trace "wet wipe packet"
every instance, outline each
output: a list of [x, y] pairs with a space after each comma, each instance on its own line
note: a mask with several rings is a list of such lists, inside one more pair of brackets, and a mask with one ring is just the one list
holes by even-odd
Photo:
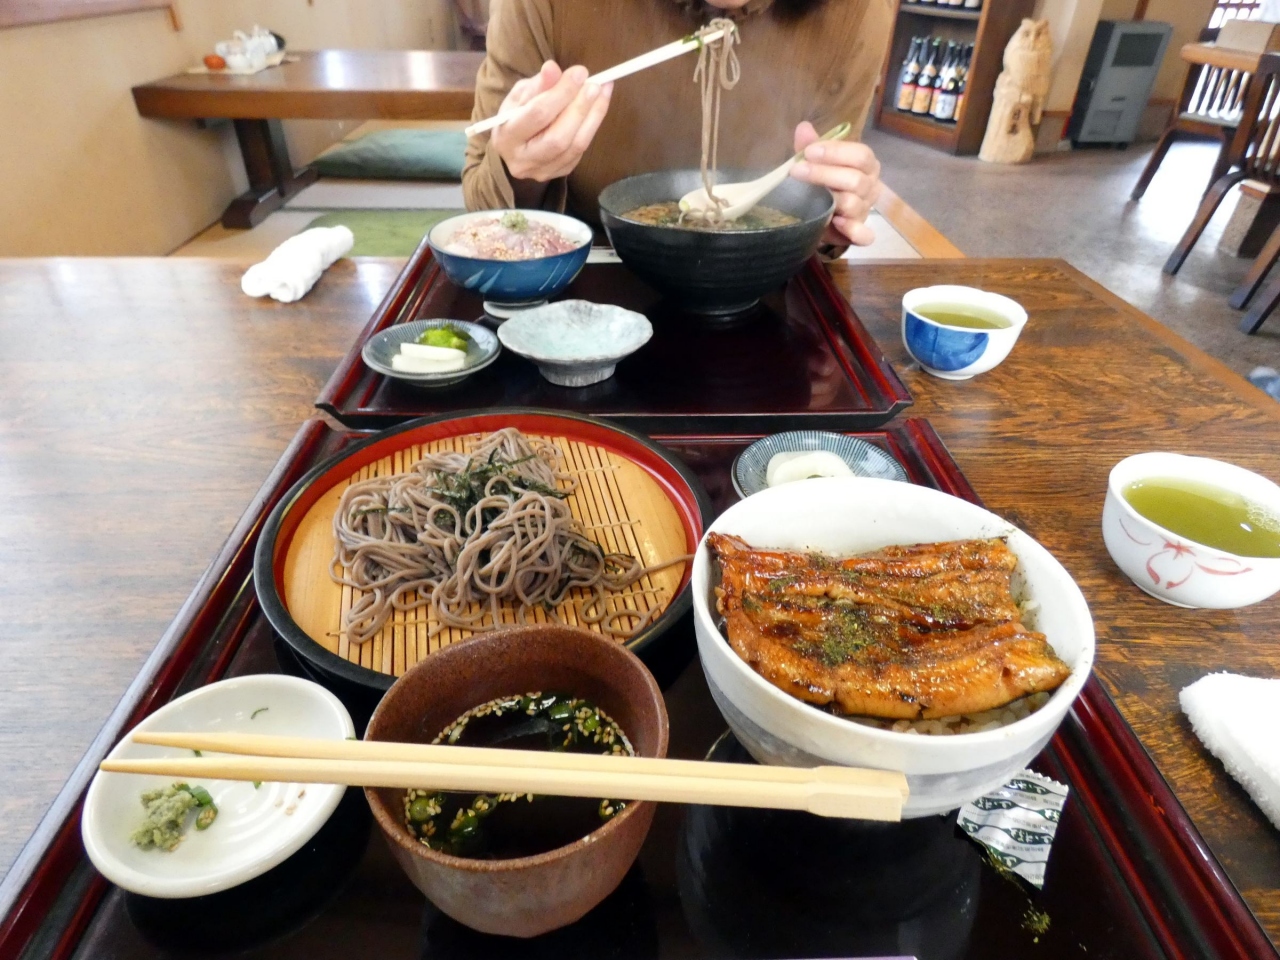
[[995, 863], [1022, 877], [1038, 889], [1043, 889], [1045, 871], [1056, 831], [1068, 793], [1068, 787], [1036, 772], [1025, 770], [1000, 788], [961, 807], [958, 816], [958, 826], [985, 849]]

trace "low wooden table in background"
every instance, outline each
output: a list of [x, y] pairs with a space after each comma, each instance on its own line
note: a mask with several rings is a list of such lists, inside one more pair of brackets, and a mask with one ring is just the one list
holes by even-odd
[[313, 170], [293, 171], [280, 121], [284, 119], [340, 119], [465, 120], [471, 117], [476, 74], [485, 54], [471, 51], [325, 50], [290, 52], [287, 62], [254, 74], [184, 73], [132, 88], [137, 109], [143, 117], [205, 121], [225, 118], [234, 122], [251, 189], [231, 203], [223, 215], [222, 224], [232, 229], [253, 227], [316, 178]]
[[[244, 264], [198, 259], [0, 261], [0, 341], [17, 347], [0, 355], [0, 465], [0, 599], [7, 679], [0, 697], [0, 777], [4, 783], [0, 864], [8, 864], [268, 470], [400, 266], [397, 260], [340, 261], [305, 300], [289, 306], [245, 299], [237, 287]], [[1160, 448], [1219, 457], [1274, 476], [1280, 473], [1280, 406], [1216, 362], [1058, 260], [960, 260], [835, 264], [832, 273], [917, 399], [908, 415], [928, 417], [990, 509], [1024, 527], [1059, 558], [1079, 583], [1094, 613], [1099, 640], [1097, 672], [1269, 935], [1280, 943], [1280, 835], [1193, 735], [1177, 704], [1178, 690], [1213, 670], [1280, 676], [1280, 597], [1235, 612], [1174, 609], [1139, 592], [1109, 560], [1099, 530], [1108, 469], [1130, 453]], [[939, 282], [971, 284], [1007, 293], [1026, 305], [1032, 319], [1008, 360], [992, 372], [961, 383], [933, 379], [910, 363], [898, 336], [899, 301], [906, 289]], [[0, 888], [0, 907], [32, 863], [22, 857]]]

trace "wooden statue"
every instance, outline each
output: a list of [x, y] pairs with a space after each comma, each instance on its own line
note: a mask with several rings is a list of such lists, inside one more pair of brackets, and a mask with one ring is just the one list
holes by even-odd
[[1045, 99], [1049, 90], [1052, 52], [1048, 21], [1025, 19], [1004, 50], [1003, 69], [996, 82], [991, 112], [979, 157], [984, 161], [996, 163], [1024, 163], [1030, 160], [1034, 152], [1035, 137], [1032, 127], [1040, 122]]

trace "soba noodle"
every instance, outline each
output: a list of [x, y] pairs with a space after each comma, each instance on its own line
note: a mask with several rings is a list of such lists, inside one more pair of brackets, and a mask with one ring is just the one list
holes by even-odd
[[715, 209], [691, 211], [681, 215], [681, 223], [686, 218], [720, 223], [720, 211], [728, 202], [716, 196], [713, 189], [718, 165], [718, 141], [722, 92], [736, 87], [742, 71], [734, 47], [739, 39], [736, 23], [728, 18], [717, 18], [710, 21], [701, 33], [724, 29], [720, 40], [701, 44], [693, 81], [700, 84], [701, 108], [701, 150], [700, 169], [703, 186]]
[[561, 452], [555, 445], [508, 428], [481, 438], [471, 453], [428, 453], [405, 473], [354, 482], [344, 491], [333, 521], [335, 552], [330, 571], [333, 580], [363, 592], [344, 617], [343, 632], [357, 645], [375, 637], [394, 612], [430, 606], [436, 618], [431, 635], [449, 626], [478, 632], [499, 625], [503, 605], [514, 605], [520, 623], [531, 608], [541, 607], [550, 617], [577, 587], [590, 591], [577, 616], [612, 636], [629, 637], [645, 627], [660, 610], [657, 602], [647, 611], [606, 609], [604, 590], [620, 590], [652, 572], [689, 559], [687, 555], [648, 568], [626, 553], [606, 553], [589, 537], [564, 501], [577, 482], [560, 468]]

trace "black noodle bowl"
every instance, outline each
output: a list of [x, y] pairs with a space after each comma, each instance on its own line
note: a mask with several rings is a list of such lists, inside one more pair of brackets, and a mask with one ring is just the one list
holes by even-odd
[[[752, 307], [763, 295], [781, 286], [815, 253], [834, 210], [834, 199], [827, 189], [788, 179], [761, 202], [765, 205], [799, 218], [795, 224], [758, 230], [718, 232], [651, 225], [625, 219], [622, 215], [644, 205], [675, 200], [701, 186], [700, 171], [693, 169], [643, 174], [615, 182], [600, 193], [600, 218], [614, 250], [631, 270], [682, 308], [693, 313], [723, 315], [738, 313]], [[759, 172], [721, 171], [718, 180], [726, 183], [753, 179]]]

